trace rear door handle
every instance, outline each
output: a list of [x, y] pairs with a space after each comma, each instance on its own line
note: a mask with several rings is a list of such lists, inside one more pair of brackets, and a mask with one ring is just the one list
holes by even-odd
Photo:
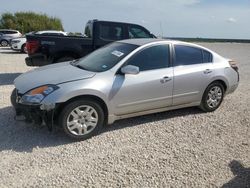
[[212, 70], [210, 69], [206, 69], [204, 72], [204, 74], [207, 74], [212, 73]]
[[165, 83], [173, 79], [169, 78], [171, 77], [166, 76], [164, 77], [160, 80], [161, 83]]

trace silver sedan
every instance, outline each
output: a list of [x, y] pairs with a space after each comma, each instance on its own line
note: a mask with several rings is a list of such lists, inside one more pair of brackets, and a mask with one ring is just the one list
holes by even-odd
[[186, 107], [197, 106], [206, 112], [210, 112], [216, 110], [220, 105], [225, 95], [231, 93], [237, 88], [239, 81], [239, 77], [238, 68], [235, 62], [227, 59], [208, 49], [198, 45], [176, 41], [157, 39], [133, 39], [115, 42], [97, 50], [85, 57], [74, 61], [51, 65], [35, 69], [19, 76], [14, 82], [16, 88], [13, 92], [11, 97], [12, 103], [16, 110], [17, 116], [24, 116], [27, 121], [34, 121], [37, 123], [46, 123], [51, 130], [54, 125], [62, 126], [66, 134], [75, 139], [86, 139], [98, 133], [104, 124], [112, 124], [115, 120]]

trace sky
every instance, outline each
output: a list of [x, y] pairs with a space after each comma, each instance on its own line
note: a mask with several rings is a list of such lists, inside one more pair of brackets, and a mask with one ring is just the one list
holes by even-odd
[[65, 30], [69, 32], [83, 32], [85, 25], [88, 20], [93, 19], [128, 22], [139, 24], [145, 27], [157, 36], [174, 37], [191, 37], [214, 38], [250, 39], [250, 0], [0, 0], [0, 14], [7, 12], [13, 13], [19, 11], [33, 11], [39, 13], [45, 13], [51, 16], [57, 17], [61, 19]]

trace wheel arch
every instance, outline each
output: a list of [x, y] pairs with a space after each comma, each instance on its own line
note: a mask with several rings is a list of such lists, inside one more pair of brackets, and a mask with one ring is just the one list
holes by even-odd
[[220, 79], [216, 79], [210, 82], [207, 87], [211, 84], [215, 82], [218, 82], [222, 84], [224, 88], [224, 90], [225, 94], [228, 88], [227, 82], [225, 80], [218, 78]]
[[91, 100], [98, 103], [98, 105], [99, 103], [102, 109], [103, 109], [104, 113], [105, 125], [108, 121], [108, 118], [109, 110], [107, 105], [105, 101], [101, 98], [97, 96], [93, 95], [86, 94], [85, 96], [85, 94], [83, 95], [75, 96], [62, 103], [59, 103], [58, 107], [57, 108], [57, 114], [60, 114], [63, 108], [70, 103], [77, 100], [84, 99]]

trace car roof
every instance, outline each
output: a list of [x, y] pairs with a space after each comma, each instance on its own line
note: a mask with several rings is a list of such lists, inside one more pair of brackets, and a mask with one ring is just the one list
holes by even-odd
[[202, 46], [192, 43], [186, 42], [175, 40], [168, 39], [152, 38], [138, 38], [140, 39], [136, 38], [138, 39], [129, 39], [118, 41], [124, 43], [131, 44], [139, 46], [142, 46], [150, 44], [158, 43], [162, 42], [166, 42], [172, 44], [176, 44], [190, 46], [196, 47], [208, 50], [208, 51], [212, 51]]
[[46, 30], [42, 31], [38, 31], [36, 32], [37, 34], [50, 33], [66, 33], [66, 32], [55, 30]]
[[8, 29], [0, 29], [0, 31], [13, 31], [20, 32], [18, 30]]
[[152, 43], [158, 42], [162, 42], [177, 43], [184, 43], [184, 42], [167, 39], [153, 38], [138, 38], [136, 39], [129, 39], [118, 41], [124, 43], [132, 44], [136, 45], [141, 46]]

